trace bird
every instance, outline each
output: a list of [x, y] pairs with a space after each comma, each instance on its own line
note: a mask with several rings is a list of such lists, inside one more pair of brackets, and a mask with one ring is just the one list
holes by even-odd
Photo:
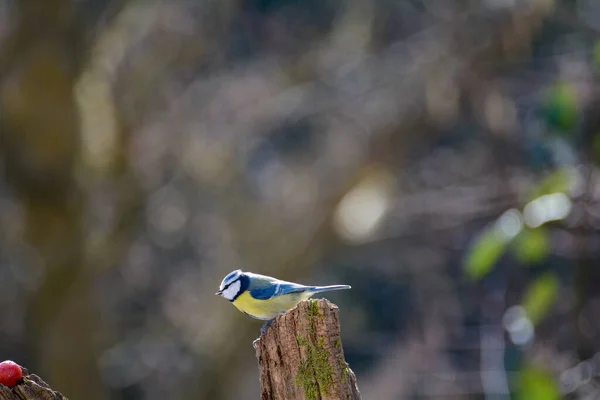
[[301, 301], [306, 300], [318, 293], [337, 290], [350, 289], [350, 285], [307, 286], [300, 284], [281, 280], [268, 276], [244, 271], [238, 269], [229, 273], [222, 281], [218, 290], [215, 294], [228, 300], [243, 313], [253, 318], [268, 321], [261, 327], [261, 334], [265, 333], [265, 329], [276, 316], [294, 307]]

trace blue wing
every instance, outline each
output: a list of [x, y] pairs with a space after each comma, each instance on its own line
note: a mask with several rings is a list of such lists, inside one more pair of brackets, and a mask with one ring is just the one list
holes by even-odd
[[312, 288], [302, 285], [281, 281], [271, 282], [269, 285], [254, 288], [250, 290], [250, 294], [253, 298], [261, 300], [267, 300], [274, 297], [288, 294], [302, 292]]
[[272, 298], [276, 291], [277, 287], [276, 285], [271, 285], [269, 286], [263, 287], [259, 287], [252, 289], [249, 291], [251, 296], [256, 299], [262, 300], [266, 300]]

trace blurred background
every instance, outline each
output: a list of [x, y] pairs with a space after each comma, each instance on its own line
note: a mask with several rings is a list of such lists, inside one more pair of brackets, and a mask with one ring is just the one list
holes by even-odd
[[600, 399], [600, 346], [600, 173], [600, 1], [589, 0], [1, 0], [0, 13], [0, 359], [12, 359], [43, 377], [54, 388], [72, 399], [253, 399], [259, 396], [257, 363], [251, 343], [263, 323], [246, 317], [214, 293], [226, 273], [238, 268], [308, 284], [351, 284], [353, 289], [327, 296], [339, 306], [344, 349], [364, 399]]

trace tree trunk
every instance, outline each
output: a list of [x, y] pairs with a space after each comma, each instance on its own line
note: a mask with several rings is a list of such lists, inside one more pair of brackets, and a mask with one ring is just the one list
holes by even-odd
[[23, 380], [12, 389], [0, 384], [0, 400], [69, 400], [58, 392], [52, 390], [48, 384], [35, 374], [29, 374], [27, 370], [23, 367]]
[[318, 400], [338, 399], [361, 400], [355, 376], [345, 360], [341, 343], [338, 307], [325, 299], [303, 301], [298, 306], [276, 318], [266, 330], [265, 334], [261, 336], [255, 346], [260, 370], [261, 400], [290, 400], [295, 399]]

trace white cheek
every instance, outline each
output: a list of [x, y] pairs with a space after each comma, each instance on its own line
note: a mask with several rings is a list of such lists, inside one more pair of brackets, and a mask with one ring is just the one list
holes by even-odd
[[223, 297], [230, 301], [233, 300], [238, 293], [240, 289], [241, 284], [239, 280], [232, 284], [225, 290], [223, 292]]

